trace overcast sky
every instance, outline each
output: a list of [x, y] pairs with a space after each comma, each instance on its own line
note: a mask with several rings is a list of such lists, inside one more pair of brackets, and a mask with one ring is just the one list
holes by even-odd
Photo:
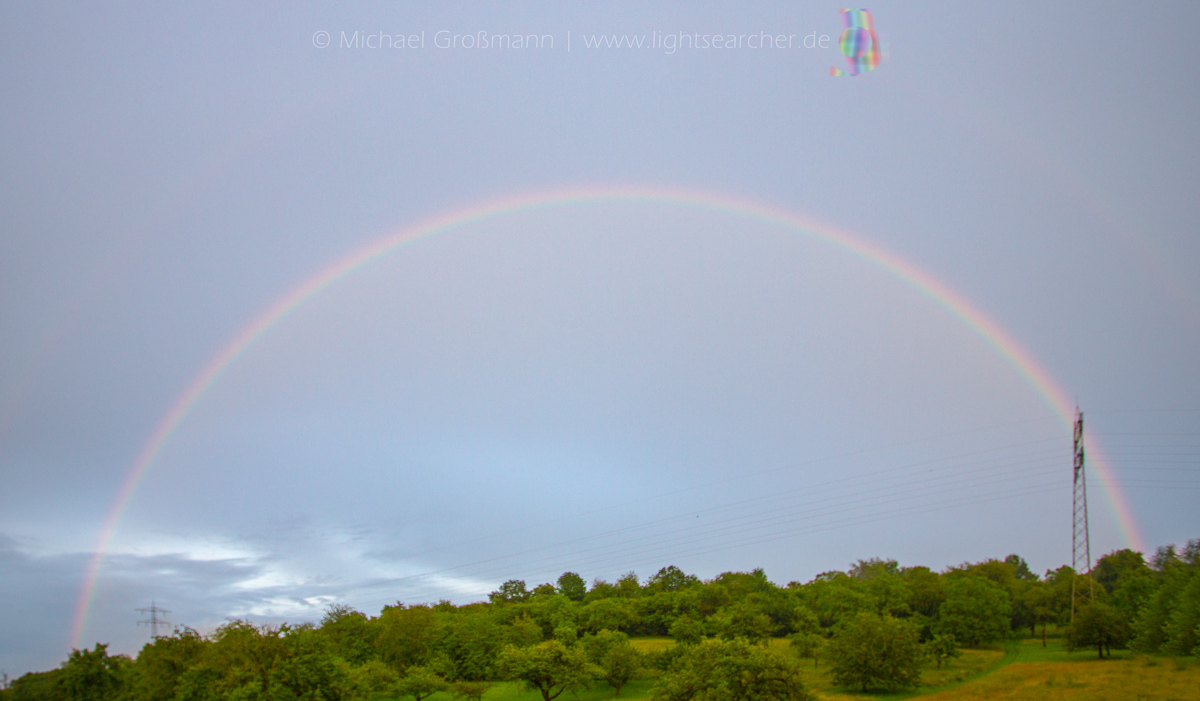
[[[1196, 116], [1200, 103], [1186, 31], [1200, 20], [1197, 3], [875, 3], [871, 8], [886, 48], [880, 67], [859, 77], [830, 78], [829, 66], [841, 66], [839, 5], [812, 3], [433, 3], [207, 5], [3, 3], [0, 86], [0, 665], [11, 677], [64, 660], [88, 562], [134, 462], [176, 400], [219, 352], [282, 297], [356, 249], [427, 220], [494, 200], [576, 188], [659, 188], [745, 199], [850, 231], [941, 281], [1006, 330], [1080, 407], [1114, 471], [1109, 484], [1090, 473], [1092, 556], [1140, 543], [1149, 548], [1200, 536], [1200, 280]], [[1018, 552], [1039, 572], [1070, 563], [1071, 431], [1025, 378], [966, 323], [898, 277], [815, 236], [743, 215], [663, 202], [605, 202], [526, 210], [463, 225], [395, 251], [331, 285], [261, 336], [203, 395], [163, 447], [125, 509], [103, 563], [80, 643], [132, 654], [150, 637], [136, 609], [158, 603], [172, 622], [207, 631], [231, 617], [312, 621], [333, 601], [374, 613], [392, 601], [479, 600], [507, 578], [552, 582], [565, 569], [608, 580], [673, 564], [703, 577], [761, 566], [780, 585], [875, 556], [938, 568]], [[789, 47], [695, 48], [699, 36], [791, 36]], [[1112, 488], [1128, 499], [1137, 534], [1124, 532], [1107, 497]], [[539, 37], [524, 48], [478, 47], [494, 35]], [[588, 48], [599, 35], [645, 41], [645, 48]]]

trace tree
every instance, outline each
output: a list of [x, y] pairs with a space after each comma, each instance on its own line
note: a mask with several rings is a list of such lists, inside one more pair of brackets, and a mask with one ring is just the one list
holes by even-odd
[[452, 695], [465, 701], [481, 701], [482, 696], [493, 686], [493, 682], [483, 681], [459, 681], [450, 684], [449, 690]]
[[63, 668], [40, 673], [36, 672], [27, 673], [12, 681], [5, 693], [5, 701], [66, 701], [67, 697], [62, 682]]
[[705, 637], [703, 624], [689, 616], [684, 615], [678, 618], [669, 628], [669, 634], [678, 644], [685, 645], [691, 645], [700, 643]]
[[445, 690], [448, 686], [442, 678], [427, 668], [413, 665], [394, 687], [399, 696], [412, 696], [415, 701], [419, 701], [439, 691]]
[[843, 627], [830, 641], [828, 655], [834, 679], [840, 685], [860, 688], [864, 691], [879, 688], [891, 690], [916, 686], [919, 682], [919, 670], [922, 654], [917, 627], [905, 621], [869, 612], [860, 612]]
[[1047, 647], [1046, 632], [1047, 624], [1058, 619], [1058, 614], [1055, 607], [1056, 593], [1048, 582], [1031, 582], [1024, 590], [1022, 594], [1025, 606], [1029, 611], [1034, 626], [1041, 625], [1041, 638], [1043, 647]]
[[742, 640], [716, 640], [708, 643], [689, 647], [663, 677], [653, 693], [655, 701], [808, 701], [815, 698], [804, 686], [795, 662]]
[[1015, 554], [1010, 554], [1004, 559], [1004, 563], [1012, 567], [1014, 575], [1017, 580], [1028, 582], [1037, 581], [1038, 577], [1029, 567], [1027, 562], [1021, 557]]
[[906, 602], [912, 612], [927, 622], [936, 619], [941, 604], [945, 598], [945, 584], [942, 577], [925, 566], [917, 566], [902, 569], [901, 576], [907, 584], [908, 598]]
[[582, 601], [586, 594], [587, 589], [586, 584], [582, 577], [578, 574], [573, 572], [565, 572], [557, 579], [558, 592], [572, 601]]
[[159, 636], [143, 647], [132, 670], [129, 697], [138, 701], [167, 701], [175, 697], [177, 683], [182, 674], [199, 661], [205, 643], [196, 631], [185, 627], [169, 636]]
[[72, 650], [62, 669], [61, 683], [67, 692], [67, 697], [75, 701], [103, 701], [115, 695], [122, 686], [121, 663], [129, 658], [118, 656], [108, 656], [107, 645], [97, 643], [93, 650]]
[[604, 629], [615, 630], [626, 629], [635, 622], [635, 614], [628, 601], [615, 597], [589, 601], [578, 613], [584, 629], [593, 632], [597, 632]]
[[900, 573], [897, 561], [893, 560], [885, 560], [878, 558], [871, 558], [866, 560], [860, 559], [851, 567], [847, 574], [852, 577], [862, 580], [870, 580], [882, 575], [895, 575]]
[[327, 641], [333, 652], [352, 664], [362, 664], [374, 654], [374, 641], [375, 633], [366, 615], [346, 605], [340, 604], [331, 604], [326, 610], [319, 629], [323, 638]]
[[539, 584], [532, 590], [531, 595], [534, 598], [548, 596], [554, 596], [559, 595], [559, 591], [553, 584], [547, 583]]
[[311, 624], [288, 628], [283, 638], [285, 652], [277, 662], [271, 673], [267, 698], [275, 700], [341, 701], [351, 687], [347, 665], [344, 660], [331, 656], [327, 651], [324, 639]]
[[826, 639], [821, 635], [815, 632], [799, 632], [788, 636], [792, 650], [801, 658], [812, 658], [814, 667], [818, 666], [819, 659], [825, 646]]
[[493, 603], [518, 603], [528, 600], [532, 594], [528, 591], [525, 581], [513, 579], [507, 581], [496, 591], [489, 593], [489, 600]]
[[424, 665], [429, 662], [440, 633], [439, 614], [427, 605], [406, 606], [399, 603], [393, 606], [385, 606], [378, 620], [379, 633], [377, 643], [380, 657], [401, 672], [411, 666]]
[[857, 612], [874, 609], [872, 599], [864, 590], [863, 582], [840, 572], [830, 572], [820, 575], [805, 587], [809, 604], [816, 615], [821, 626], [827, 628], [849, 619]]
[[935, 661], [937, 667], [940, 668], [943, 661], [947, 662], [951, 659], [961, 656], [961, 650], [957, 641], [952, 635], [946, 634], [937, 634], [926, 644], [926, 648], [929, 654]]
[[182, 689], [175, 694], [177, 698], [203, 699], [215, 694], [228, 694], [248, 696], [269, 694], [272, 674], [288, 655], [289, 649], [283, 638], [292, 629], [287, 625], [278, 626], [270, 625], [256, 626], [248, 621], [234, 619], [220, 626], [212, 635], [212, 645], [203, 652], [203, 664], [192, 667], [180, 681], [180, 687], [187, 685], [186, 695]]
[[998, 585], [982, 577], [969, 575], [961, 575], [953, 578], [947, 589], [947, 596], [940, 608], [940, 618], [937, 628], [938, 632], [952, 635], [965, 646], [972, 647], [1006, 638], [1010, 630], [1011, 605], [1008, 593]]
[[553, 634], [553, 638], [561, 642], [568, 647], [572, 646], [578, 641], [579, 637], [578, 629], [572, 624], [568, 622], [563, 622], [554, 628]]
[[1160, 547], [1151, 562], [1156, 582], [1153, 593], [1147, 597], [1137, 616], [1134, 647], [1145, 652], [1167, 652], [1172, 654], [1187, 655], [1200, 648], [1200, 584], [1200, 540], [1189, 541], [1181, 559], [1174, 546]]
[[610, 598], [616, 596], [616, 587], [612, 584], [600, 578], [595, 578], [585, 598], [589, 602]]
[[599, 664], [608, 651], [618, 645], [629, 645], [629, 636], [623, 632], [613, 631], [605, 629], [593, 634], [586, 634], [580, 642], [590, 661], [595, 664]]
[[641, 595], [641, 589], [637, 575], [634, 571], [630, 571], [619, 577], [615, 585], [615, 591], [617, 596], [625, 598], [632, 598]]
[[395, 686], [400, 677], [394, 668], [377, 659], [372, 659], [359, 666], [353, 667], [349, 670], [348, 686], [353, 698], [364, 699], [385, 696], [392, 696], [395, 691]]
[[539, 691], [544, 701], [551, 701], [566, 691], [576, 691], [586, 689], [595, 677], [596, 671], [581, 646], [567, 647], [557, 640], [549, 640], [533, 646], [519, 647], [507, 646], [501, 654], [500, 664], [502, 672], [510, 679], [524, 682], [528, 688]]
[[628, 641], [624, 640], [613, 645], [604, 653], [600, 660], [599, 665], [601, 672], [600, 677], [614, 688], [616, 697], [620, 695], [621, 688], [636, 675], [642, 666], [642, 656]]
[[748, 604], [742, 603], [729, 607], [713, 618], [719, 629], [719, 636], [725, 639], [743, 638], [752, 643], [760, 643], [769, 637], [772, 628], [770, 619], [764, 614]]
[[1168, 653], [1179, 655], [1192, 655], [1200, 651], [1200, 568], [1193, 567], [1190, 579], [1185, 586], [1166, 625], [1168, 640], [1165, 648]]
[[536, 644], [543, 641], [545, 637], [542, 627], [535, 621], [527, 616], [523, 615], [512, 621], [507, 632], [510, 643], [519, 647]]
[[[504, 642], [504, 630], [487, 616], [473, 611], [460, 609], [457, 613], [445, 617], [440, 629], [437, 649], [446, 666], [446, 677], [456, 681], [480, 681], [495, 678], [495, 661]], [[531, 633], [535, 638], [530, 642], [539, 642], [541, 638], [541, 628], [530, 620]], [[511, 638], [508, 642], [517, 642]]]
[[1132, 636], [1132, 629], [1127, 619], [1116, 609], [1102, 602], [1093, 601], [1086, 604], [1076, 611], [1075, 619], [1067, 631], [1066, 640], [1068, 649], [1073, 650], [1081, 647], [1095, 645], [1097, 649], [1099, 658], [1103, 658], [1106, 649], [1111, 653], [1111, 646], [1124, 647]]
[[647, 580], [646, 588], [655, 591], [678, 591], [684, 588], [699, 583], [698, 577], [686, 574], [677, 567], [672, 565], [661, 569]]

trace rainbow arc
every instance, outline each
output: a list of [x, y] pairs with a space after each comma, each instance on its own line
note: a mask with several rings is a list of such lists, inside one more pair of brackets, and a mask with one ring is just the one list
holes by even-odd
[[[432, 236], [451, 233], [468, 225], [530, 210], [607, 203], [644, 203], [717, 212], [775, 225], [832, 245], [898, 278], [956, 317], [989, 345], [1024, 379], [1069, 430], [1074, 424], [1074, 408], [1064, 392], [1038, 362], [1000, 326], [961, 295], [915, 265], [857, 235], [777, 208], [730, 196], [673, 189], [641, 187], [598, 187], [547, 192], [496, 200], [437, 216], [361, 247], [298, 285], [264, 311], [213, 356], [171, 405], [137, 455], [104, 522], [89, 561], [74, 614], [69, 639], [71, 648], [78, 648], [85, 632], [89, 610], [104, 558], [138, 486], [186, 417], [224, 372], [268, 332], [305, 303], [345, 277], [405, 247]], [[1100, 472], [1100, 483], [1127, 547], [1144, 550], [1132, 513], [1096, 443], [1090, 435], [1088, 439], [1091, 466]]]

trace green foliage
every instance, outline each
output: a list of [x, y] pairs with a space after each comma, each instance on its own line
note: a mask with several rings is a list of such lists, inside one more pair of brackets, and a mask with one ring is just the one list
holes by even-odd
[[1020, 581], [1031, 582], [1038, 581], [1038, 577], [1029, 567], [1027, 562], [1022, 558], [1015, 554], [1010, 554], [1005, 558], [1004, 563], [1010, 566], [1016, 579]]
[[332, 653], [353, 664], [362, 664], [375, 654], [375, 639], [376, 633], [366, 615], [345, 605], [333, 604], [328, 607], [320, 625], [321, 636]]
[[129, 680], [128, 698], [132, 701], [167, 701], [175, 697], [178, 681], [185, 672], [200, 660], [204, 647], [204, 642], [197, 632], [187, 628], [175, 631], [173, 635], [160, 637], [143, 647], [137, 658], [137, 663], [133, 668]]
[[422, 666], [413, 666], [408, 669], [406, 673], [394, 686], [396, 694], [403, 697], [411, 696], [415, 701], [421, 701], [431, 695], [448, 688], [448, 684], [439, 676], [432, 671]]
[[1160, 547], [1151, 562], [1157, 584], [1153, 593], [1147, 597], [1139, 612], [1134, 627], [1135, 635], [1133, 647], [1144, 652], [1165, 652], [1178, 655], [1195, 654], [1200, 651], [1200, 582], [1200, 540], [1191, 540], [1187, 545], [1181, 558], [1173, 546]]
[[402, 671], [410, 666], [427, 665], [430, 661], [440, 634], [440, 615], [430, 607], [425, 605], [408, 606], [399, 603], [384, 608], [377, 622], [379, 632], [377, 642], [380, 658]]
[[938, 634], [925, 644], [928, 655], [935, 660], [936, 666], [940, 669], [942, 663], [961, 656], [961, 650], [958, 642], [952, 635], [946, 634]]
[[531, 593], [534, 598], [541, 596], [552, 596], [560, 594], [558, 590], [553, 584], [547, 583], [543, 583], [535, 587]]
[[595, 632], [605, 629], [612, 630], [625, 630], [635, 622], [635, 611], [628, 601], [616, 598], [606, 598], [591, 601], [580, 610], [579, 617], [585, 630]]
[[655, 701], [807, 701], [814, 698], [804, 685], [795, 662], [742, 640], [716, 641], [689, 647], [665, 675], [652, 694]]
[[245, 621], [234, 620], [220, 627], [203, 646], [196, 662], [179, 676], [174, 698], [180, 701], [206, 701], [220, 699], [268, 699], [272, 701], [341, 701], [353, 691], [354, 684], [345, 662], [328, 654], [318, 631], [308, 626], [257, 626]]
[[858, 612], [877, 609], [866, 591], [862, 581], [840, 572], [822, 574], [805, 586], [808, 601], [823, 628], [829, 628], [851, 618]]
[[641, 590], [637, 574], [631, 571], [621, 576], [617, 581], [615, 585], [615, 592], [618, 597], [631, 598], [636, 597], [641, 594]]
[[518, 603], [528, 600], [533, 594], [527, 590], [525, 580], [507, 580], [498, 590], [489, 594], [489, 600], [493, 603]]
[[861, 612], [848, 622], [829, 642], [829, 659], [834, 679], [840, 685], [860, 688], [864, 691], [881, 688], [891, 690], [916, 686], [919, 682], [919, 670], [922, 654], [918, 631], [915, 626], [903, 620], [868, 612]]
[[1107, 601], [1132, 621], [1155, 591], [1155, 573], [1146, 563], [1140, 553], [1127, 549], [1123, 549], [1106, 555], [1098, 560], [1092, 574], [1097, 583], [1103, 588]]
[[597, 675], [597, 670], [589, 661], [581, 646], [567, 647], [557, 640], [551, 640], [527, 647], [508, 646], [501, 652], [500, 665], [503, 674], [509, 679], [524, 682], [528, 688], [539, 691], [544, 701], [552, 701], [564, 692], [586, 689]]
[[460, 681], [449, 684], [449, 692], [456, 697], [465, 701], [481, 701], [482, 697], [488, 690], [494, 686], [493, 682], [483, 681]]
[[545, 637], [542, 627], [535, 621], [527, 616], [523, 615], [513, 621], [506, 632], [510, 644], [517, 646], [523, 646], [532, 645], [543, 641]]
[[579, 638], [578, 629], [572, 623], [561, 623], [553, 630], [553, 638], [558, 641], [569, 647], [575, 645]]
[[823, 654], [827, 641], [825, 637], [815, 632], [799, 632], [788, 636], [791, 648], [799, 657], [812, 659], [814, 667], [818, 666], [820, 658]]
[[8, 701], [67, 701], [66, 691], [61, 681], [63, 669], [57, 669], [46, 672], [36, 673], [28, 673], [10, 682], [7, 692]]
[[395, 669], [379, 660], [374, 659], [352, 668], [348, 672], [348, 697], [355, 699], [370, 699], [393, 694], [395, 686], [400, 677]]
[[1179, 597], [1173, 612], [1169, 616], [1166, 627], [1167, 643], [1165, 647], [1167, 652], [1177, 655], [1192, 655], [1200, 652], [1200, 573], [1193, 572]]
[[940, 607], [945, 598], [945, 585], [941, 576], [931, 571], [928, 567], [919, 566], [903, 569], [900, 575], [906, 584], [907, 598], [906, 602], [911, 612], [925, 620], [935, 620]]
[[1046, 647], [1046, 628], [1048, 624], [1057, 620], [1059, 616], [1055, 603], [1055, 592], [1050, 583], [1038, 581], [1030, 583], [1022, 592], [1022, 598], [1023, 606], [1028, 610], [1031, 621], [1031, 635], [1036, 634], [1035, 627], [1041, 625], [1042, 646]]
[[1079, 608], [1076, 612], [1074, 621], [1068, 628], [1065, 636], [1068, 650], [1073, 650], [1080, 647], [1093, 646], [1097, 648], [1098, 656], [1102, 658], [1106, 648], [1126, 646], [1132, 635], [1132, 629], [1126, 617], [1118, 610], [1102, 602], [1092, 601]]
[[647, 580], [645, 589], [652, 592], [661, 591], [675, 592], [699, 583], [698, 577], [686, 574], [677, 567], [672, 565], [661, 569]]
[[123, 684], [122, 663], [128, 659], [120, 656], [110, 657], [107, 653], [107, 645], [97, 643], [93, 650], [72, 650], [59, 678], [66, 697], [72, 701], [100, 701], [115, 696]]
[[[925, 657], [939, 666], [958, 655], [958, 644], [973, 646], [1006, 638], [1012, 629], [1041, 627], [1044, 647], [1047, 627], [1056, 621], [1072, 648], [1095, 646], [1099, 655], [1130, 641], [1141, 651], [1182, 655], [1200, 652], [1200, 540], [1181, 548], [1161, 547], [1148, 564], [1139, 553], [1124, 549], [1099, 558], [1091, 580], [1063, 566], [1038, 579], [1018, 555], [958, 566], [940, 574], [924, 567], [901, 568], [893, 559], [859, 560], [844, 572], [826, 572], [807, 583], [777, 587], [762, 571], [726, 572], [706, 582], [675, 567], [663, 567], [642, 586], [633, 572], [610, 584], [597, 580], [587, 589], [580, 574], [568, 572], [530, 593], [522, 580], [509, 580], [481, 604], [390, 605], [374, 618], [343, 605], [329, 606], [319, 626], [260, 626], [233, 619], [206, 637], [186, 628], [145, 645], [135, 660], [108, 655], [105, 647], [72, 652], [60, 669], [23, 675], [0, 693], [0, 701], [390, 701], [402, 694], [423, 700], [440, 689], [464, 699], [477, 699], [500, 678], [520, 679], [548, 700], [602, 678], [620, 695], [639, 674], [665, 675], [658, 697], [712, 699], [758, 695], [780, 699], [797, 692], [789, 681], [802, 656], [831, 670], [810, 673], [858, 688], [896, 688], [916, 683], [915, 662]], [[1069, 628], [1072, 584], [1095, 590], [1095, 600], [1081, 606]], [[672, 636], [679, 645], [662, 644], [641, 655], [628, 636]], [[772, 638], [788, 637], [791, 654], [769, 653]]]
[[599, 677], [608, 683], [615, 691], [615, 695], [619, 696], [621, 688], [627, 684], [641, 670], [643, 663], [642, 655], [626, 640], [615, 640], [599, 657], [598, 664], [600, 671]]
[[616, 596], [616, 587], [612, 584], [600, 578], [594, 579], [591, 587], [585, 597], [585, 601], [594, 601], [611, 598]]
[[850, 576], [862, 580], [871, 580], [883, 575], [896, 575], [900, 572], [898, 562], [894, 560], [885, 560], [878, 558], [872, 558], [865, 560], [860, 559], [846, 572]]
[[[452, 615], [444, 615], [436, 650], [446, 666], [445, 673], [450, 680], [478, 682], [495, 678], [495, 661], [505, 642], [502, 628], [484, 614], [467, 611], [459, 611]], [[531, 622], [532, 629], [528, 632], [536, 638], [533, 642], [541, 641], [541, 628]]]
[[937, 632], [952, 635], [963, 644], [969, 647], [1004, 639], [1009, 635], [1011, 606], [1008, 592], [1000, 586], [981, 576], [961, 575], [953, 578], [947, 589], [947, 597], [940, 607]]
[[702, 623], [688, 616], [682, 616], [675, 621], [669, 628], [669, 634], [678, 643], [682, 645], [692, 645], [700, 643], [704, 638], [704, 627]]
[[747, 604], [738, 604], [727, 608], [721, 613], [713, 617], [715, 629], [720, 637], [727, 640], [738, 639], [744, 639], [753, 643], [761, 643], [770, 635], [772, 628], [770, 619], [751, 605]]
[[629, 645], [629, 636], [622, 632], [602, 630], [595, 634], [588, 634], [583, 637], [580, 642], [590, 662], [599, 664], [608, 651], [614, 647], [622, 645]]
[[573, 601], [582, 601], [586, 594], [587, 589], [586, 584], [582, 577], [578, 574], [573, 572], [566, 572], [561, 575], [557, 581], [557, 589], [559, 593]]

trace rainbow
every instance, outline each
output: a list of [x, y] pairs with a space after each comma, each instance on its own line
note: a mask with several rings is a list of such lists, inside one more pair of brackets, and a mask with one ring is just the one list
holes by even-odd
[[[75, 649], [81, 642], [102, 562], [136, 489], [178, 427], [224, 372], [264, 335], [304, 303], [343, 278], [414, 242], [472, 224], [532, 209], [608, 203], [647, 203], [711, 211], [755, 220], [800, 232], [847, 252], [909, 284], [957, 318], [1000, 354], [1069, 428], [1074, 422], [1074, 407], [1050, 375], [1004, 329], [947, 286], [902, 258], [853, 234], [764, 204], [729, 196], [681, 190], [644, 187], [601, 187], [545, 192], [496, 200], [437, 216], [402, 231], [381, 238], [354, 251], [282, 296], [220, 350], [178, 396], [143, 446], [126, 477], [103, 524], [87, 568], [75, 610], [68, 642]], [[1127, 546], [1145, 551], [1132, 514], [1093, 438], [1089, 436], [1091, 464], [1100, 470], [1100, 482]]]

